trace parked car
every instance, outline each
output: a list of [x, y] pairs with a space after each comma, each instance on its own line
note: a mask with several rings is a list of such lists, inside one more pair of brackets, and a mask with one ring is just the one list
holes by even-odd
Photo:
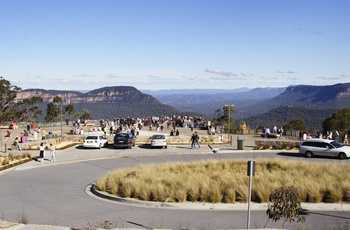
[[119, 132], [115, 134], [114, 139], [114, 148], [126, 148], [131, 149], [134, 145], [135, 147], [135, 138], [132, 134], [131, 132]]
[[86, 137], [83, 144], [83, 148], [99, 148], [99, 149], [108, 145], [108, 142], [106, 138], [100, 135], [90, 135]]
[[165, 134], [155, 134], [153, 135], [152, 135], [150, 139], [151, 139], [151, 147], [162, 147], [167, 148], [167, 138]]
[[300, 146], [299, 151], [299, 153], [304, 155], [306, 157], [310, 158], [314, 156], [319, 156], [336, 157], [340, 159], [346, 159], [350, 157], [350, 148], [349, 146], [345, 146], [338, 142], [334, 140], [322, 139], [318, 139], [314, 138], [316, 139], [308, 139], [303, 142]]

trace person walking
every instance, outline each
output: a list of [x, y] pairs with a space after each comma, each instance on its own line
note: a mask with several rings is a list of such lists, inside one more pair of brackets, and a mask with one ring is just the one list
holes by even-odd
[[196, 138], [194, 133], [193, 133], [190, 140], [191, 144], [191, 148], [195, 147], [194, 146], [195, 138]]
[[45, 150], [44, 143], [41, 143], [40, 145], [40, 149], [39, 156], [40, 162], [43, 162], [45, 158]]
[[191, 140], [189, 141], [192, 141], [191, 148], [195, 148], [197, 143], [198, 147], [199, 148], [200, 148], [199, 141], [199, 137], [196, 131], [193, 135], [192, 133]]
[[55, 150], [55, 146], [51, 143], [50, 142], [49, 151], [50, 149], [51, 158], [51, 162], [55, 162], [56, 161], [55, 158], [56, 153]]

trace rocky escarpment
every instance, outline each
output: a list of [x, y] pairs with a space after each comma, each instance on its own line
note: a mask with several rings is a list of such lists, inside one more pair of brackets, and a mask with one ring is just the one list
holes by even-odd
[[122, 86], [116, 87], [106, 87], [94, 90], [86, 93], [82, 93], [73, 91], [62, 91], [52, 90], [34, 89], [30, 89], [22, 91], [17, 94], [17, 100], [22, 100], [27, 98], [36, 97], [41, 97], [44, 102], [48, 103], [53, 101], [54, 97], [58, 96], [62, 98], [64, 104], [90, 103], [105, 102], [111, 103], [122, 102], [127, 102], [129, 101], [147, 103], [159, 103], [159, 101], [153, 97], [149, 95], [141, 93], [140, 91], [133, 87]]
[[88, 110], [92, 118], [96, 119], [116, 117], [142, 117], [166, 115], [181, 114], [182, 112], [170, 106], [163, 104], [151, 95], [145, 94], [133, 87], [127, 86], [115, 86], [111, 87], [106, 87], [90, 91], [86, 93], [71, 91], [45, 90], [41, 89], [28, 89], [17, 93], [17, 100], [21, 100], [33, 97], [40, 97], [44, 100], [41, 106], [44, 115], [46, 112], [46, 108], [45, 104], [52, 102], [57, 95], [62, 99], [62, 104], [66, 105], [73, 104], [76, 111]]

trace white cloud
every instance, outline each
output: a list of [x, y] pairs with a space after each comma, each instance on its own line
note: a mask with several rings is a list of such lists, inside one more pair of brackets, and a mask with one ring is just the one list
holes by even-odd
[[205, 72], [216, 74], [228, 77], [231, 76], [236, 76], [238, 75], [230, 72], [225, 72], [221, 70], [217, 69], [206, 69]]
[[283, 74], [287, 73], [285, 74], [298, 74], [296, 73], [298, 72], [289, 70], [287, 71], [275, 71], [278, 73]]

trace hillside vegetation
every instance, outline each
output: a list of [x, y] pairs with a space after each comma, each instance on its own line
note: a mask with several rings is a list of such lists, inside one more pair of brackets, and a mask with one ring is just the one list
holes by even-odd
[[318, 129], [322, 130], [322, 122], [327, 118], [331, 117], [333, 113], [335, 113], [337, 109], [309, 109], [301, 107], [296, 107], [284, 106], [286, 107], [281, 107], [273, 109], [266, 113], [253, 116], [245, 119], [245, 121], [252, 129], [258, 126], [267, 127], [267, 126], [271, 128], [275, 125], [279, 127], [288, 124], [292, 120], [299, 119], [303, 120], [307, 124], [308, 130], [304, 131], [314, 131]]

